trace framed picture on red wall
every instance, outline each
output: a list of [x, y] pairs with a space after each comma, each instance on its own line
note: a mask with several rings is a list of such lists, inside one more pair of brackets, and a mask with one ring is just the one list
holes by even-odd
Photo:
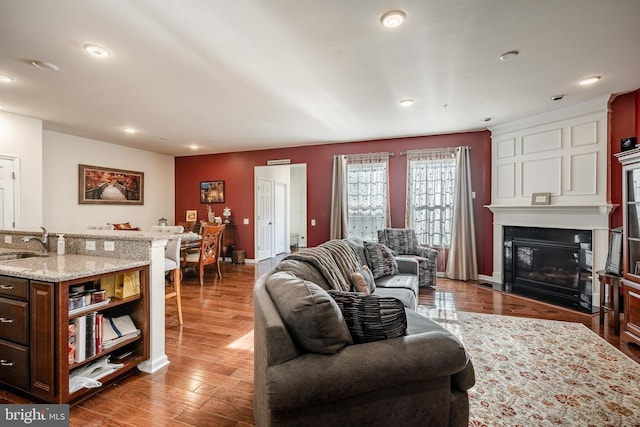
[[215, 203], [223, 203], [225, 200], [225, 186], [224, 181], [204, 181], [200, 183], [200, 202], [204, 204]]

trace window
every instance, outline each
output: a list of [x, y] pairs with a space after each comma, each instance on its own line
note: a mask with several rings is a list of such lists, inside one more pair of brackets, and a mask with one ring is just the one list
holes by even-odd
[[450, 150], [443, 150], [436, 153], [432, 152], [415, 154], [408, 153], [409, 171], [408, 206], [409, 224], [416, 232], [419, 242], [428, 246], [449, 248], [451, 241], [456, 166], [455, 153]]
[[387, 221], [388, 191], [388, 155], [382, 156], [374, 154], [370, 155], [348, 156], [347, 174], [348, 178], [347, 186], [348, 214], [348, 237], [355, 237], [365, 240], [377, 241], [377, 230], [386, 227]]

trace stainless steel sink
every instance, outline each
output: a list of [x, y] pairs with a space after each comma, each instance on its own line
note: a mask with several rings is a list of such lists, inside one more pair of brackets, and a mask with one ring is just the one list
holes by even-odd
[[12, 260], [26, 258], [38, 257], [42, 257], [45, 255], [34, 253], [16, 253], [12, 254], [4, 254], [0, 255], [0, 261]]

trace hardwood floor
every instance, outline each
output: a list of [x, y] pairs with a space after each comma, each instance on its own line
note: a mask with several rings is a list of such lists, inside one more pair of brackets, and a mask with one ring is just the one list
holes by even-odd
[[[179, 328], [173, 300], [169, 300], [166, 309], [166, 352], [172, 364], [153, 374], [138, 373], [121, 381], [71, 409], [70, 426], [253, 426], [252, 398], [253, 384], [252, 286], [256, 277], [272, 268], [273, 262], [268, 261], [258, 264], [236, 265], [226, 262], [222, 266], [223, 280], [217, 280], [214, 270], [207, 271], [204, 288], [199, 286], [197, 277], [187, 275], [183, 282], [183, 303], [184, 325]], [[598, 316], [580, 313], [493, 290], [485, 286], [438, 278], [437, 290], [421, 290], [420, 304], [436, 311], [452, 310], [560, 320], [583, 323], [640, 364], [640, 348], [621, 344], [613, 331], [611, 311], [607, 315], [604, 327], [598, 324]], [[27, 399], [0, 388], [0, 403], [4, 400], [15, 403], [30, 403]]]

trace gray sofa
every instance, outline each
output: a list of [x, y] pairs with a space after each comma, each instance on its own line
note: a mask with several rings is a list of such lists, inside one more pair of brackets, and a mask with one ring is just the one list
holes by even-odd
[[[417, 306], [417, 263], [413, 260], [397, 260], [397, 272], [376, 279], [374, 295], [397, 296], [408, 309], [399, 308], [406, 314], [406, 336], [354, 344], [350, 335], [345, 338], [341, 330], [345, 322], [325, 314], [335, 312], [330, 294], [333, 289], [345, 290], [345, 272], [356, 267], [353, 263], [368, 261], [363, 241], [329, 241], [317, 248], [307, 249], [286, 258], [272, 271], [261, 276], [254, 285], [254, 418], [257, 426], [361, 426], [409, 425], [414, 426], [466, 426], [469, 418], [469, 404], [467, 391], [475, 382], [473, 367], [463, 346], [450, 332], [412, 310]], [[301, 336], [298, 327], [309, 328], [309, 312], [314, 314], [314, 328], [326, 330], [330, 336], [315, 336], [315, 329], [305, 329], [312, 332]], [[333, 266], [330, 259], [316, 261], [329, 254], [334, 257]], [[320, 350], [309, 351], [309, 345], [321, 345]], [[287, 304], [299, 304], [283, 313]], [[314, 301], [309, 309], [309, 298]]]

